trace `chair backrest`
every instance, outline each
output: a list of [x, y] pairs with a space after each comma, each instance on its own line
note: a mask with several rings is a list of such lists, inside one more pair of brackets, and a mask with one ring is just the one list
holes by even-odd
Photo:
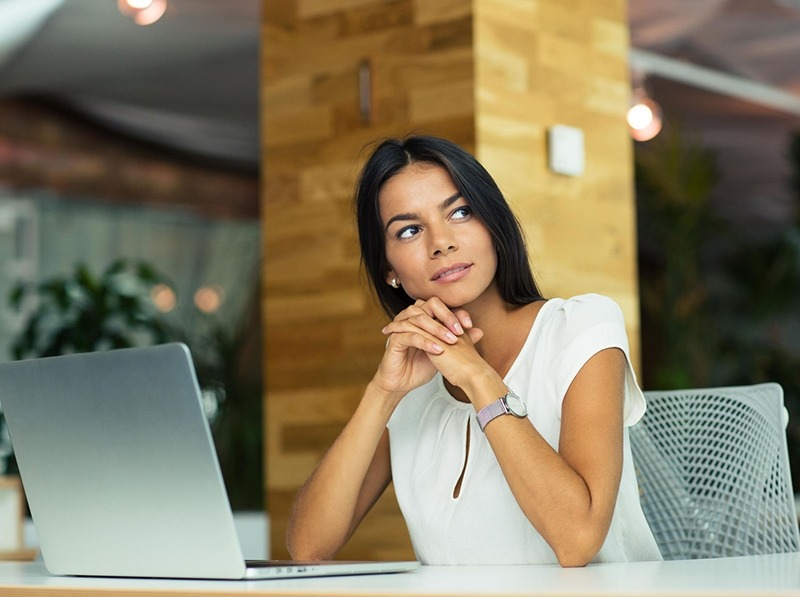
[[637, 473], [643, 510], [665, 559], [692, 559], [800, 551], [800, 537], [789, 466], [785, 429], [788, 420], [781, 386], [774, 382], [749, 386], [657, 392], [645, 392], [648, 405], [645, 417], [630, 429], [630, 442]]

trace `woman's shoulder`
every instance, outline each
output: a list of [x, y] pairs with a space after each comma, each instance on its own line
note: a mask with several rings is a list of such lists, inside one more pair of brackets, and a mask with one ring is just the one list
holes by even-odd
[[621, 309], [616, 301], [607, 296], [594, 293], [587, 293], [564, 299], [560, 298], [550, 299], [551, 307], [550, 311], [552, 319], [557, 323], [570, 327], [581, 328], [600, 323], [624, 323]]
[[622, 346], [626, 352], [628, 348], [627, 333], [624, 318], [620, 307], [614, 300], [606, 296], [592, 293], [575, 296], [565, 299], [550, 299], [548, 308], [542, 312], [544, 316], [539, 326], [539, 341], [548, 345], [554, 356], [569, 348], [575, 349], [598, 350], [605, 346]]

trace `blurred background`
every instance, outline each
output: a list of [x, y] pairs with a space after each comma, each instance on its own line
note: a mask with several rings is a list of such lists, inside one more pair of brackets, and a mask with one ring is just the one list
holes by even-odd
[[259, 291], [260, 236], [259, 219], [258, 92], [259, 2], [252, 1], [171, 0], [154, 22], [152, 6], [91, 0], [0, 0], [0, 356], [3, 360], [174, 340], [186, 341], [192, 351], [233, 507], [240, 510], [263, 510], [263, 480]]
[[[0, 360], [178, 339], [192, 348], [234, 508], [263, 508], [262, 362], [260, 302], [261, 232], [260, 224], [259, 47], [262, 2], [255, 0], [0, 0]], [[644, 389], [737, 385], [769, 380], [782, 383], [792, 418], [788, 432], [796, 487], [800, 486], [800, 123], [800, 3], [795, 0], [629, 0], [631, 105], [645, 102], [630, 115], [635, 161], [642, 349], [641, 378]], [[79, 338], [75, 329], [93, 329]]]
[[795, 58], [800, 55], [800, 3], [795, 1], [703, 0], [696, 2], [651, 2], [632, 0], [629, 5], [633, 102], [645, 97], [654, 103], [663, 128], [652, 139], [635, 142], [640, 291], [642, 327], [643, 385], [648, 389], [739, 385], [771, 380], [782, 384], [790, 414], [789, 445], [795, 488], [800, 486], [800, 143], [800, 69]]

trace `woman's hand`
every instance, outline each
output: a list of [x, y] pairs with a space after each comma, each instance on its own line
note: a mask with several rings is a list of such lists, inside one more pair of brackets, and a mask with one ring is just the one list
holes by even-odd
[[440, 355], [449, 347], [456, 345], [460, 340], [468, 338], [467, 342], [470, 347], [483, 336], [483, 332], [473, 326], [468, 313], [462, 309], [451, 310], [439, 299], [434, 297], [426, 301], [419, 300], [396, 316], [392, 322], [383, 328], [382, 333], [388, 336], [386, 351], [374, 379], [377, 385], [385, 392], [402, 396], [413, 389], [428, 382], [436, 372], [437, 368], [431, 360], [435, 355]]
[[445, 347], [441, 353], [429, 355], [429, 359], [432, 364], [443, 376], [449, 383], [461, 389], [469, 399], [478, 408], [476, 399], [485, 398], [480, 395], [487, 385], [495, 388], [491, 393], [493, 399], [495, 393], [505, 387], [499, 375], [476, 350], [475, 343], [470, 334], [464, 334], [454, 343]]

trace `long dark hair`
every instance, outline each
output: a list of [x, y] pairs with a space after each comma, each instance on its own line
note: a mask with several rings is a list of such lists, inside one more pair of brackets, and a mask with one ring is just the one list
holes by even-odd
[[426, 163], [442, 167], [449, 175], [457, 188], [474, 213], [488, 228], [498, 255], [496, 282], [501, 297], [510, 304], [524, 305], [542, 298], [531, 270], [521, 228], [495, 181], [481, 164], [463, 148], [445, 139], [429, 136], [413, 136], [403, 139], [390, 139], [382, 141], [367, 160], [357, 184], [355, 203], [362, 262], [378, 300], [387, 314], [392, 318], [414, 302], [402, 288], [395, 289], [386, 283], [385, 278], [389, 266], [386, 258], [384, 228], [380, 218], [379, 194], [384, 184], [393, 176], [411, 164]]

